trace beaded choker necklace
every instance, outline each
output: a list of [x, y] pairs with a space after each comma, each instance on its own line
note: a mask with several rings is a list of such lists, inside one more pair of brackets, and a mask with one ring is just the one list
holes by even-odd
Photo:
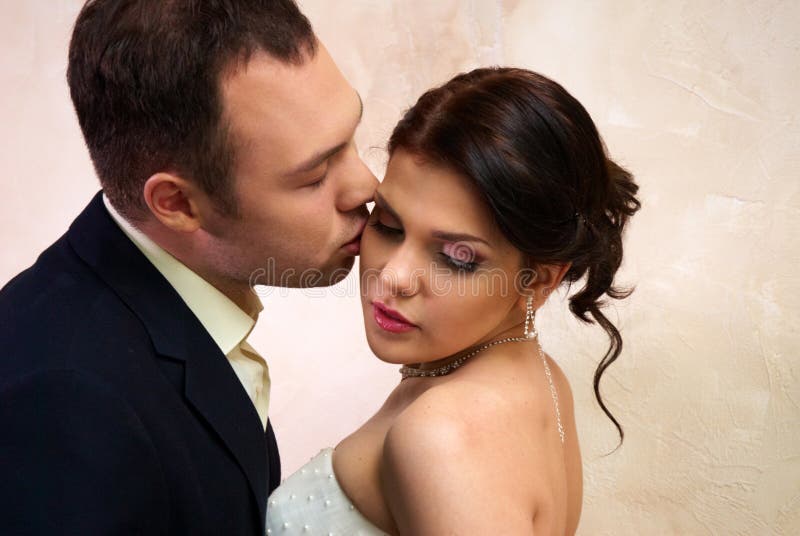
[[[534, 340], [535, 336], [528, 335], [524, 337], [510, 337], [493, 341], [485, 344], [447, 364], [433, 369], [420, 369], [404, 365], [399, 369], [403, 380], [412, 377], [432, 377], [443, 376], [449, 374], [463, 365], [466, 361], [480, 352], [494, 346], [511, 342], [526, 342]], [[564, 430], [561, 421], [558, 400], [558, 395], [552, 377], [551, 371], [543, 352], [541, 345], [537, 344], [539, 353], [544, 367], [555, 409], [558, 430], [562, 445], [564, 442]]]
[[531, 339], [524, 337], [510, 337], [502, 339], [496, 340], [485, 344], [466, 354], [447, 364], [434, 369], [420, 369], [404, 365], [399, 369], [403, 379], [411, 377], [434, 377], [446, 375], [461, 367], [466, 361], [480, 352], [494, 346], [510, 342], [515, 342], [530, 341]]

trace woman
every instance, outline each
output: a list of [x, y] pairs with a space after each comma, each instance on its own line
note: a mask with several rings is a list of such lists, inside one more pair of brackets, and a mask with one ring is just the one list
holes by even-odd
[[401, 365], [402, 379], [376, 415], [334, 449], [326, 449], [287, 481], [269, 498], [268, 533], [432, 535], [573, 534], [578, 524], [582, 498], [582, 469], [569, 382], [538, 342], [534, 313], [559, 285], [585, 279], [585, 286], [569, 298], [571, 311], [583, 321], [599, 323], [609, 334], [611, 346], [597, 368], [594, 383], [596, 399], [622, 435], [622, 429], [603, 403], [598, 388], [600, 376], [622, 351], [621, 335], [600, 310], [602, 295], [617, 299], [628, 296], [611, 285], [622, 258], [622, 235], [627, 219], [638, 210], [637, 187], [630, 175], [608, 159], [594, 124], [585, 109], [558, 84], [538, 74], [520, 69], [496, 68], [474, 70], [424, 94], [396, 126], [389, 143], [390, 161], [361, 244], [362, 303], [369, 346], [381, 360]]

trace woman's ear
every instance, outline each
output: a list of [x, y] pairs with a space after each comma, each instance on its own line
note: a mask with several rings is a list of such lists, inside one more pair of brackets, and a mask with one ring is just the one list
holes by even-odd
[[520, 293], [520, 298], [518, 301], [518, 305], [523, 311], [526, 310], [528, 296], [533, 296], [533, 308], [537, 309], [543, 305], [551, 293], [558, 287], [568, 271], [571, 268], [572, 262], [562, 264], [537, 264], [529, 268], [525, 268], [529, 275], [523, 283]]

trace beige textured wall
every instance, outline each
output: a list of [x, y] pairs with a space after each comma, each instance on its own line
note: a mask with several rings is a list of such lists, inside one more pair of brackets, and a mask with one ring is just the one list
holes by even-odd
[[[605, 457], [616, 441], [613, 430], [593, 403], [590, 374], [605, 345], [601, 329], [579, 325], [568, 313], [563, 296], [554, 296], [539, 322], [547, 350], [558, 359], [572, 380], [585, 459], [586, 499], [580, 534], [655, 534], [800, 534], [800, 343], [799, 324], [800, 132], [797, 91], [800, 83], [800, 4], [794, 1], [684, 1], [393, 0], [304, 0], [301, 5], [366, 103], [366, 117], [358, 138], [366, 158], [380, 176], [386, 158], [381, 148], [394, 122], [422, 91], [460, 71], [484, 64], [515, 64], [543, 72], [566, 85], [591, 111], [612, 153], [637, 174], [644, 208], [634, 219], [626, 243], [627, 258], [619, 280], [638, 285], [633, 296], [610, 313], [622, 328], [626, 350], [605, 379], [604, 392], [628, 432], [623, 448]], [[31, 263], [41, 249], [59, 236], [97, 186], [71, 110], [64, 80], [65, 52], [71, 24], [81, 3], [76, 0], [0, 0], [0, 160], [4, 169], [0, 187], [0, 283]], [[355, 277], [328, 291], [264, 291], [265, 310], [252, 341], [269, 358], [274, 382], [272, 411], [287, 473], [321, 448], [334, 443], [370, 414], [398, 379], [396, 371], [371, 357], [362, 334]]]

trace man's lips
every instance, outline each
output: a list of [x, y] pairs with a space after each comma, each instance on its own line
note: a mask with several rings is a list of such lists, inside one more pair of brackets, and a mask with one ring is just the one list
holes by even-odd
[[395, 333], [400, 333], [409, 331], [417, 327], [416, 325], [411, 322], [398, 312], [377, 301], [372, 301], [374, 317], [377, 325], [387, 331]]
[[360, 254], [360, 242], [363, 231], [366, 226], [367, 220], [365, 219], [361, 222], [360, 222], [358, 230], [354, 238], [350, 241], [342, 246], [345, 249], [349, 252], [355, 255]]

